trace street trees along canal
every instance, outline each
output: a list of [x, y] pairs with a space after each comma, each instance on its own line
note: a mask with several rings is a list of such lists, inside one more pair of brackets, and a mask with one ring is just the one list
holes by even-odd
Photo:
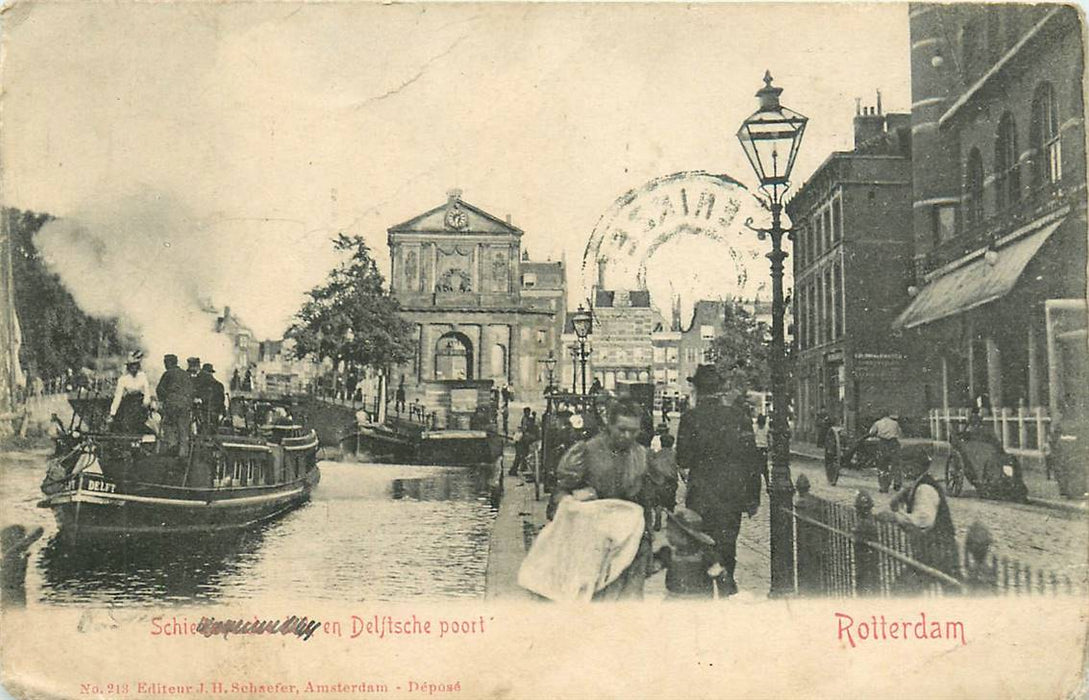
[[298, 312], [286, 336], [295, 340], [295, 355], [299, 358], [331, 359], [335, 362], [344, 361], [357, 366], [381, 367], [407, 362], [412, 356], [411, 325], [399, 316], [399, 303], [385, 291], [385, 281], [361, 236], [340, 234], [333, 241], [334, 249], [345, 257], [329, 274], [325, 283], [307, 292], [307, 300]]
[[43, 226], [53, 220], [53, 216], [5, 208], [3, 212], [4, 222], [12, 242], [12, 259], [15, 305], [22, 335], [21, 359], [24, 367], [44, 379], [61, 376], [67, 369], [93, 365], [96, 355], [118, 356], [136, 341], [120, 332], [117, 319], [96, 319], [82, 310], [37, 248], [35, 237]]

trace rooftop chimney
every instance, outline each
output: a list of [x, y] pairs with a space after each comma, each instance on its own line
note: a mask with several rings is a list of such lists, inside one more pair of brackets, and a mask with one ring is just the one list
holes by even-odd
[[605, 289], [605, 274], [607, 262], [604, 258], [597, 261], [597, 287], [601, 289]]
[[[854, 119], [854, 144], [856, 149], [865, 142], [883, 134], [885, 130], [885, 119], [879, 107], [868, 106], [861, 109], [861, 113], [857, 113]], [[878, 105], [880, 105], [880, 93], [878, 93]], [[859, 100], [856, 104], [856, 112], [858, 111]]]

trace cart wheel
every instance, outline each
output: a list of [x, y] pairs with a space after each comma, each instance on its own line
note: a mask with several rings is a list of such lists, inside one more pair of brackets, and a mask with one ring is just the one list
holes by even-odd
[[946, 464], [945, 473], [945, 479], [947, 492], [954, 497], [959, 497], [963, 492], [965, 477], [965, 473], [963, 459], [958, 450], [954, 449], [951, 452]]
[[834, 486], [837, 483], [841, 467], [842, 449], [842, 444], [839, 432], [830, 429], [825, 437], [824, 458], [826, 477], [829, 484]]

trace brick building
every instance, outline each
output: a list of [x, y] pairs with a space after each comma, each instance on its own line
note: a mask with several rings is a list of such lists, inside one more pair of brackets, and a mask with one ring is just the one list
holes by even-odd
[[817, 416], [825, 412], [834, 423], [853, 430], [877, 418], [883, 409], [894, 409], [906, 416], [925, 414], [925, 389], [916, 372], [908, 367], [901, 341], [890, 333], [891, 323], [908, 302], [912, 257], [910, 117], [906, 114], [882, 113], [879, 93], [876, 106], [856, 107], [853, 150], [832, 153], [785, 206], [794, 226], [794, 334], [797, 352], [794, 393], [796, 432], [802, 439], [816, 440]]
[[410, 400], [424, 382], [490, 379], [498, 386], [510, 385], [519, 401], [538, 401], [543, 391], [541, 367], [550, 350], [560, 357], [560, 337], [566, 304], [564, 263], [533, 263], [522, 253], [522, 230], [462, 200], [459, 190], [449, 192], [448, 202], [387, 230], [392, 264], [391, 291], [402, 305], [404, 317], [416, 325], [416, 358], [411, 365], [400, 369], [392, 379], [394, 386], [403, 378]]
[[971, 405], [983, 406], [1009, 450], [1039, 454], [1046, 442], [1047, 424], [1053, 416], [1085, 416], [1087, 376], [1086, 325], [1086, 193], [1082, 24], [1073, 5], [952, 5], [918, 4], [910, 8], [912, 78], [914, 298], [895, 323], [937, 379], [930, 397], [933, 433], [945, 436]]
[[233, 357], [233, 367], [238, 368], [243, 372], [257, 361], [259, 348], [252, 331], [236, 315], [232, 314], [230, 307], [224, 307], [223, 314], [217, 316], [214, 327], [216, 332], [224, 334], [231, 338]]
[[614, 391], [618, 380], [645, 383], [652, 382], [653, 357], [652, 332], [662, 324], [661, 315], [651, 306], [649, 290], [609, 290], [594, 288], [592, 300], [593, 328], [591, 339], [592, 351], [588, 366], [588, 383], [596, 377], [607, 391]]

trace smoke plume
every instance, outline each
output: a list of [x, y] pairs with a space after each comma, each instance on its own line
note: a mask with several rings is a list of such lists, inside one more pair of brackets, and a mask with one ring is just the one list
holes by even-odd
[[[162, 193], [146, 193], [108, 206], [100, 205], [67, 218], [51, 221], [38, 232], [34, 243], [51, 269], [56, 272], [81, 308], [93, 317], [118, 319], [124, 331], [138, 338], [147, 356], [144, 365], [150, 376], [161, 372], [163, 354], [177, 354], [184, 366], [186, 356], [199, 356], [203, 362], [213, 362], [221, 379], [233, 369], [234, 355], [231, 337], [215, 332], [216, 319], [226, 305], [247, 325], [253, 322], [245, 316], [247, 309], [257, 311], [261, 300], [273, 296], [295, 302], [276, 274], [262, 274], [253, 256], [255, 245], [276, 245], [276, 240], [253, 241], [221, 232], [222, 227], [197, 220], [186, 209]], [[284, 328], [261, 327], [267, 318], [256, 313], [257, 326], [249, 325], [259, 338], [278, 336]], [[249, 354], [256, 360], [256, 347]]]

